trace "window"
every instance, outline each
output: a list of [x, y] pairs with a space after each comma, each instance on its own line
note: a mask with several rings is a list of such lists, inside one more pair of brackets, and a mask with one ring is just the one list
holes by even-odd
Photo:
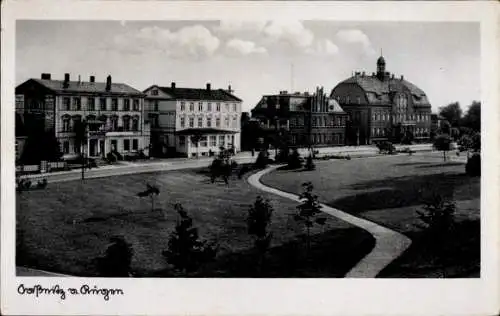
[[213, 147], [217, 146], [217, 140], [216, 136], [210, 136], [210, 146]]
[[226, 117], [225, 120], [225, 127], [229, 127], [229, 117]]
[[198, 117], [198, 127], [202, 127], [203, 125], [203, 119], [200, 115], [200, 117]]
[[232, 127], [235, 128], [237, 128], [237, 121], [236, 117], [233, 117]]
[[179, 136], [179, 145], [181, 146], [185, 146], [185, 136]]
[[180, 119], [180, 127], [183, 128], [185, 127], [185, 119], [186, 118], [182, 117]]
[[70, 109], [70, 99], [69, 97], [65, 97], [64, 99], [63, 97], [63, 110], [69, 111]]
[[124, 99], [123, 110], [126, 111], [130, 111], [130, 99]]
[[130, 149], [130, 140], [128, 139], [124, 139], [123, 142], [124, 151], [129, 151]]
[[154, 102], [154, 107], [153, 111], [157, 112], [158, 110], [159, 112], [159, 102], [160, 101], [156, 100]]
[[73, 116], [73, 130], [75, 130], [75, 129], [81, 121], [81, 116], [77, 115], [75, 116]]
[[63, 116], [62, 119], [62, 131], [65, 132], [69, 132], [70, 130], [70, 117], [68, 116]]
[[190, 102], [189, 107], [189, 111], [193, 112], [194, 110], [194, 103], [192, 102]]
[[220, 118], [217, 117], [216, 120], [216, 127], [220, 127]]
[[91, 111], [95, 111], [95, 98], [91, 97], [89, 97], [88, 100], [88, 110]]
[[207, 136], [202, 136], [200, 139], [200, 147], [207, 147]]
[[234, 135], [231, 135], [231, 145], [234, 146], [234, 139], [235, 139]]
[[207, 127], [212, 127], [212, 118], [211, 117], [207, 117]]
[[212, 105], [209, 101], [207, 104], [207, 111], [212, 111]]
[[117, 131], [118, 129], [118, 116], [113, 116], [110, 118], [112, 130]]
[[201, 111], [199, 112], [203, 111], [203, 104], [204, 103], [200, 102], [198, 104], [198, 111]]
[[112, 111], [118, 111], [118, 100], [117, 98], [113, 98], [112, 101]]
[[138, 139], [133, 139], [132, 142], [132, 149], [134, 150], [138, 150]]
[[216, 111], [219, 112], [220, 112], [220, 103], [216, 103]]
[[75, 141], [73, 144], [73, 152], [75, 153], [79, 153], [81, 152], [80, 147]]
[[317, 126], [317, 119], [315, 116], [313, 119], [313, 123], [312, 124], [313, 126]]
[[64, 141], [63, 144], [63, 152], [64, 154], [68, 154], [69, 152], [69, 141]]
[[133, 110], [136, 111], [140, 111], [140, 108], [139, 99], [133, 99]]
[[229, 104], [227, 103], [225, 103], [225, 108], [226, 112], [229, 112]]
[[180, 111], [185, 111], [185, 102], [180, 102]]
[[73, 100], [73, 110], [80, 111], [81, 109], [81, 98], [79, 97], [74, 97]]
[[139, 119], [138, 117], [134, 117], [132, 123], [132, 130], [134, 131], [138, 131], [139, 129]]
[[190, 117], [189, 120], [189, 127], [192, 127], [190, 128], [194, 127], [194, 117]]
[[237, 105], [235, 102], [233, 105], [233, 111], [236, 112], [237, 112]]
[[106, 98], [100, 98], [100, 109], [101, 111], [105, 111], [106, 109]]
[[153, 95], [157, 96], [158, 94], [158, 90], [157, 89], [153, 89], [151, 92], [151, 95]]
[[123, 123], [123, 127], [124, 131], [129, 131], [130, 129], [130, 117], [127, 115], [126, 115], [122, 117]]
[[222, 135], [220, 136], [219, 137], [219, 144], [221, 147], [225, 147], [225, 137], [226, 136]]

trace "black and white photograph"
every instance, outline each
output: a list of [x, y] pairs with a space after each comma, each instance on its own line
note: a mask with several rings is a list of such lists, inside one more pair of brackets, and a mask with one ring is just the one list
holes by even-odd
[[[190, 287], [209, 280], [262, 282], [284, 280], [335, 282], [359, 279], [451, 282], [456, 280], [478, 282], [485, 278], [485, 212], [498, 211], [498, 204], [485, 204], [485, 186], [485, 175], [498, 169], [485, 164], [485, 157], [497, 154], [498, 134], [485, 155], [488, 131], [483, 124], [488, 113], [498, 116], [498, 105], [485, 102], [484, 52], [481, 21], [459, 20], [387, 20], [314, 18], [297, 14], [284, 20], [264, 17], [237, 19], [243, 10], [235, 10], [233, 16], [210, 17], [142, 18], [15, 19], [11, 52], [12, 82], [8, 104], [2, 100], [2, 186], [12, 186], [10, 221], [13, 252], [11, 278], [31, 281], [15, 282], [14, 295], [30, 298], [51, 296], [52, 303], [90, 296], [101, 301], [134, 300], [118, 282], [190, 282]], [[5, 115], [11, 120], [10, 179], [5, 179]], [[80, 285], [71, 290], [54, 281], [60, 279]], [[2, 222], [6, 213], [2, 204]]]

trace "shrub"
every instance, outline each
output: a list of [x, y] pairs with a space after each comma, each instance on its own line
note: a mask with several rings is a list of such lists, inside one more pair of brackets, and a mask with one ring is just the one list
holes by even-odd
[[255, 165], [256, 168], [261, 169], [266, 168], [269, 162], [269, 154], [266, 149], [259, 152], [259, 153], [256, 160]]
[[186, 212], [180, 204], [176, 204], [175, 208], [179, 216], [175, 229], [170, 235], [168, 243], [168, 249], [162, 252], [168, 263], [173, 265], [177, 269], [185, 273], [195, 271], [202, 265], [215, 259], [217, 248], [213, 245], [209, 244], [205, 241], [200, 240], [197, 228], [193, 227], [193, 222]]
[[225, 157], [220, 156], [216, 158], [215, 158], [212, 163], [210, 167], [210, 174], [211, 182], [214, 183], [217, 177], [222, 177], [225, 183], [228, 184], [228, 180], [232, 173], [232, 169], [237, 168], [237, 163], [234, 161], [230, 161], [229, 158], [225, 158]]
[[298, 169], [302, 167], [302, 160], [299, 153], [297, 149], [294, 149], [293, 151], [288, 158], [288, 163], [287, 165], [288, 169]]
[[309, 155], [306, 160], [305, 168], [310, 171], [315, 169], [315, 164], [314, 164], [312, 155]]
[[481, 174], [481, 159], [480, 154], [475, 154], [468, 158], [465, 168], [466, 172], [467, 175], [472, 176], [480, 176]]
[[271, 221], [272, 214], [274, 210], [268, 200], [264, 200], [261, 196], [258, 196], [253, 206], [249, 210], [247, 219], [248, 233], [256, 237], [254, 242], [255, 248], [259, 251], [260, 255], [260, 264], [261, 264], [267, 250], [269, 248], [272, 236], [272, 233], [268, 232], [268, 227]]
[[435, 139], [433, 145], [434, 149], [438, 150], [443, 152], [443, 160], [446, 161], [446, 152], [451, 150], [452, 148], [451, 140], [450, 136], [446, 134], [441, 134], [443, 135], [438, 135]]
[[277, 157], [276, 158], [276, 162], [287, 162], [289, 158], [290, 154], [289, 152], [289, 148], [285, 146], [285, 147], [280, 148], [278, 151]]
[[133, 255], [133, 250], [131, 245], [122, 237], [113, 237], [109, 240], [111, 241], [111, 245], [109, 245], [104, 256], [105, 257], [98, 258], [97, 261], [98, 270], [100, 275], [106, 277], [129, 277], [131, 274], [131, 263]]

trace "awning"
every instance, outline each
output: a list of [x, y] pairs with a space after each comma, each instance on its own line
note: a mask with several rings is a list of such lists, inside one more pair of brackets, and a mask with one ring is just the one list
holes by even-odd
[[182, 130], [176, 132], [177, 135], [191, 135], [216, 134], [236, 134], [237, 132], [238, 131], [227, 130], [212, 128], [191, 128]]

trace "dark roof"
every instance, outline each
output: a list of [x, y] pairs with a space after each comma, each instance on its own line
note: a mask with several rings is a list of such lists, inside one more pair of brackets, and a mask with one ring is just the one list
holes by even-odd
[[189, 129], [185, 129], [178, 131], [176, 131], [176, 134], [181, 135], [185, 135], [204, 134], [231, 134], [238, 133], [235, 131], [227, 130], [212, 128], [187, 128]]
[[126, 84], [120, 83], [111, 83], [111, 91], [106, 91], [106, 82], [99, 82], [69, 81], [69, 86], [66, 88], [63, 87], [64, 80], [31, 79], [47, 88], [56, 92], [84, 92], [91, 93], [114, 94], [144, 95], [141, 91], [137, 90]]
[[419, 88], [415, 85], [403, 79], [386, 76], [384, 80], [381, 80], [376, 76], [355, 75], [339, 83], [332, 91], [332, 97], [335, 89], [341, 85], [355, 84], [362, 88], [367, 95], [368, 100], [370, 103], [385, 102], [390, 102], [390, 94], [393, 92], [409, 92], [413, 97], [414, 104], [419, 105], [429, 105], [426, 94]]
[[239, 101], [243, 101], [227, 91], [222, 89], [217, 89], [215, 90], [211, 89], [183, 88], [162, 87], [158, 86], [158, 88], [175, 99], [196, 100], [202, 100], [225, 101]]
[[377, 64], [381, 64], [385, 65], [386, 64], [385, 60], [383, 56], [380, 56], [377, 61]]

